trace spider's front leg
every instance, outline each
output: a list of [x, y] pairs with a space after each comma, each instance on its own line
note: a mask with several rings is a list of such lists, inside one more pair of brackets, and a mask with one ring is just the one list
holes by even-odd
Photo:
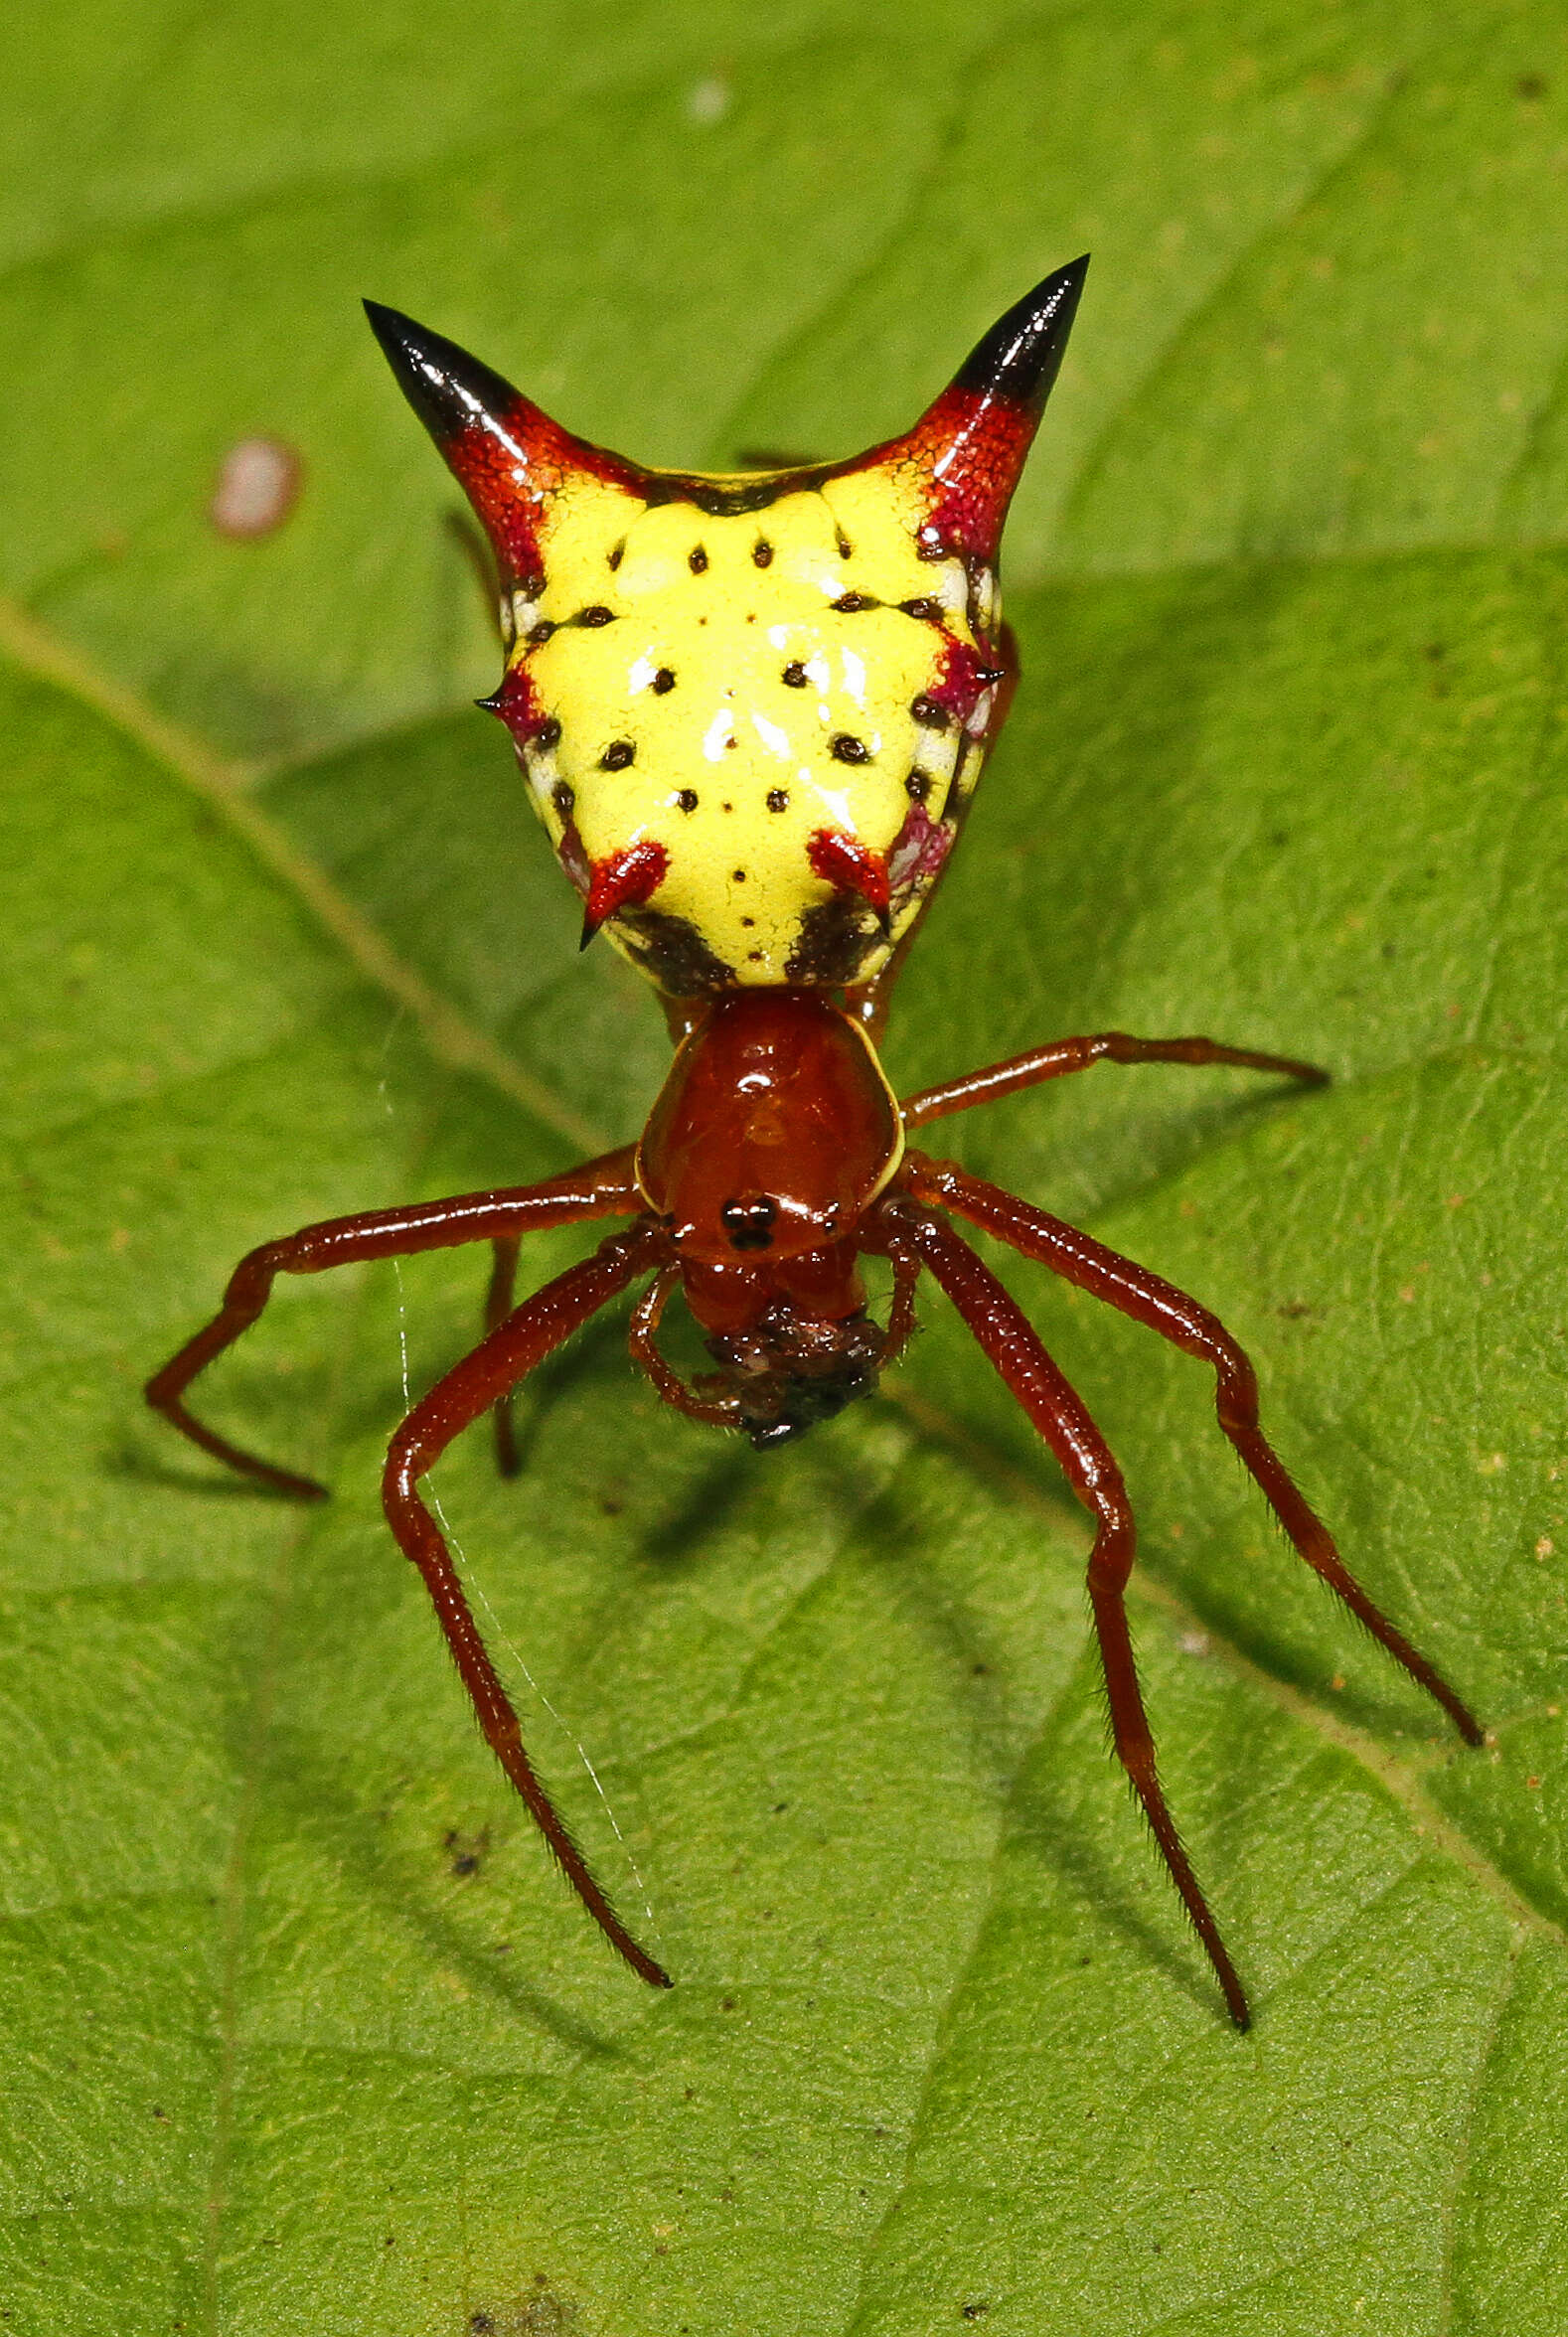
[[249, 1252], [234, 1270], [219, 1314], [146, 1383], [146, 1401], [186, 1437], [216, 1459], [281, 1493], [313, 1500], [327, 1497], [324, 1485], [244, 1451], [210, 1429], [188, 1410], [183, 1397], [196, 1376], [260, 1317], [278, 1273], [310, 1274], [346, 1264], [491, 1240], [497, 1247], [497, 1272], [492, 1281], [492, 1308], [502, 1252], [525, 1232], [594, 1217], [637, 1214], [644, 1206], [636, 1185], [632, 1151], [626, 1148], [536, 1185], [472, 1193], [399, 1209], [373, 1211], [315, 1223]]
[[556, 1811], [526, 1753], [516, 1712], [486, 1649], [446, 1543], [415, 1487], [451, 1443], [634, 1279], [668, 1261], [669, 1243], [662, 1228], [648, 1221], [606, 1239], [597, 1252], [543, 1287], [495, 1329], [415, 1406], [398, 1428], [389, 1451], [383, 1486], [386, 1514], [401, 1549], [419, 1570], [487, 1742], [532, 1814], [580, 1901], [621, 1955], [651, 1985], [670, 1986], [669, 1976], [624, 1928]]
[[1049, 1213], [951, 1165], [909, 1153], [900, 1179], [917, 1198], [953, 1211], [1207, 1363], [1215, 1374], [1218, 1424], [1263, 1493], [1299, 1556], [1321, 1577], [1412, 1679], [1439, 1703], [1470, 1746], [1486, 1741], [1481, 1723], [1437, 1670], [1377, 1607], [1343, 1562], [1333, 1537], [1290, 1476], [1261, 1428], [1256, 1374], [1245, 1351], [1211, 1313], [1181, 1290]]
[[[513, 1310], [521, 1239], [514, 1233], [494, 1237], [492, 1271], [486, 1294], [483, 1323], [485, 1333], [496, 1329]], [[503, 1478], [513, 1478], [519, 1473], [520, 1461], [516, 1439], [512, 1395], [510, 1388], [498, 1401], [493, 1414], [496, 1461], [499, 1473]]]
[[1135, 1525], [1122, 1475], [1098, 1427], [1015, 1301], [975, 1252], [941, 1217], [896, 1196], [882, 1207], [879, 1232], [896, 1264], [925, 1265], [955, 1306], [986, 1355], [1049, 1447], [1074, 1493], [1096, 1522], [1087, 1580], [1107, 1691], [1115, 1750], [1140, 1799], [1164, 1860], [1219, 1981], [1231, 2018], [1241, 2031], [1251, 2025], [1249, 2003], [1168, 1807], [1157, 1770], [1154, 1742], [1142, 1696], [1125, 1606], [1125, 1591], [1136, 1553]]

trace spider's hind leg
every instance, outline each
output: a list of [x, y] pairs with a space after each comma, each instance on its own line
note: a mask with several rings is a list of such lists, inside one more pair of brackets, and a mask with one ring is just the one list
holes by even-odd
[[900, 1110], [909, 1129], [1087, 1068], [1102, 1061], [1129, 1064], [1155, 1063], [1241, 1068], [1288, 1078], [1308, 1087], [1327, 1084], [1331, 1075], [1321, 1067], [1296, 1059], [1226, 1045], [1199, 1034], [1152, 1040], [1115, 1030], [1064, 1038], [1017, 1057], [970, 1072], [956, 1080], [903, 1099]]
[[250, 1251], [233, 1271], [219, 1313], [175, 1353], [144, 1386], [146, 1401], [194, 1444], [228, 1466], [274, 1490], [310, 1501], [327, 1497], [324, 1485], [250, 1453], [206, 1426], [187, 1408], [186, 1393], [196, 1378], [261, 1316], [277, 1275], [317, 1274], [345, 1265], [461, 1246], [488, 1238], [496, 1244], [497, 1266], [491, 1285], [492, 1304], [501, 1278], [501, 1253], [510, 1246], [514, 1257], [521, 1233], [594, 1217], [638, 1214], [642, 1206], [628, 1148], [530, 1186], [468, 1193], [403, 1208], [364, 1212], [311, 1224]]

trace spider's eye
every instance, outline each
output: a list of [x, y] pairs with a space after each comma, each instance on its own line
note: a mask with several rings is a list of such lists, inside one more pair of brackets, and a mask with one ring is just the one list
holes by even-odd
[[722, 1204], [719, 1215], [732, 1248], [741, 1252], [768, 1249], [771, 1245], [779, 1204], [771, 1195], [761, 1194], [732, 1199]]

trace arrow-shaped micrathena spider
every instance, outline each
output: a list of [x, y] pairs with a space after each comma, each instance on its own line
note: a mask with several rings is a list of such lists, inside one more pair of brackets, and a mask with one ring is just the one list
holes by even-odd
[[[693, 1419], [745, 1432], [759, 1449], [790, 1440], [870, 1390], [909, 1337], [922, 1268], [940, 1285], [1052, 1453], [1096, 1527], [1087, 1575], [1116, 1747], [1239, 2028], [1248, 2002], [1162, 1794], [1124, 1606], [1136, 1537], [1121, 1473], [1094, 1422], [1013, 1298], [952, 1223], [961, 1217], [1203, 1359], [1216, 1375], [1218, 1421], [1298, 1552], [1474, 1744], [1483, 1733], [1464, 1703], [1365, 1594], [1262, 1433], [1249, 1359], [1213, 1316], [1189, 1297], [1038, 1207], [912, 1148], [910, 1136], [946, 1116], [1106, 1060], [1238, 1066], [1309, 1083], [1325, 1076], [1308, 1064], [1192, 1036], [1153, 1041], [1114, 1031], [1062, 1039], [898, 1102], [874, 1051], [893, 974], [949, 854], [1016, 677], [1012, 640], [999, 621], [995, 562], [1005, 515], [1067, 342], [1087, 262], [1060, 268], [1003, 317], [909, 432], [848, 461], [715, 477], [647, 469], [569, 435], [487, 367], [398, 313], [370, 304], [369, 317], [400, 385], [483, 522], [499, 563], [507, 670], [490, 706], [513, 732], [528, 795], [584, 904], [584, 945], [599, 928], [660, 990], [679, 1046], [639, 1143], [543, 1181], [317, 1223], [252, 1251], [234, 1272], [220, 1314], [151, 1379], [148, 1401], [205, 1451], [282, 1493], [317, 1499], [322, 1486], [235, 1447], [185, 1408], [189, 1384], [261, 1314], [275, 1276], [484, 1241], [494, 1248], [484, 1339], [409, 1411], [391, 1442], [383, 1489], [392, 1532], [420, 1571], [486, 1738], [588, 1912], [638, 1975], [670, 1984], [609, 1904], [541, 1784], [419, 1482], [457, 1435], [494, 1409], [503, 1467], [513, 1458], [505, 1405], [519, 1383], [595, 1313], [637, 1283], [630, 1348], [660, 1396]], [[518, 1246], [527, 1232], [591, 1218], [627, 1221], [584, 1260], [514, 1306]], [[717, 1369], [689, 1385], [660, 1353], [659, 1321], [680, 1289]], [[893, 1292], [885, 1327], [871, 1320], [858, 1267], [862, 1254], [890, 1260]]]

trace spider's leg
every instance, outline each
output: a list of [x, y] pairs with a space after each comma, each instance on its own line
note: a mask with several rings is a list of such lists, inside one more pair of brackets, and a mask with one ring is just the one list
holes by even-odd
[[1066, 1038], [909, 1097], [900, 1106], [905, 1126], [911, 1128], [1108, 1060], [1123, 1064], [1158, 1062], [1199, 1066], [1222, 1065], [1271, 1073], [1311, 1085], [1326, 1084], [1330, 1075], [1321, 1068], [1298, 1060], [1224, 1045], [1200, 1035], [1147, 1040], [1117, 1030]]
[[919, 1268], [919, 1260], [902, 1249], [890, 1253], [894, 1276], [894, 1289], [883, 1346], [877, 1365], [878, 1371], [888, 1368], [898, 1360], [917, 1326], [916, 1302]]
[[645, 1373], [660, 1398], [687, 1417], [705, 1424], [732, 1430], [744, 1426], [739, 1403], [732, 1397], [706, 1399], [686, 1383], [667, 1361], [657, 1344], [657, 1332], [668, 1299], [683, 1279], [680, 1266], [667, 1265], [639, 1300], [632, 1312], [628, 1342], [631, 1357]]
[[312, 1224], [249, 1252], [232, 1274], [220, 1312], [146, 1383], [146, 1401], [194, 1443], [220, 1461], [280, 1492], [307, 1499], [325, 1498], [326, 1489], [312, 1480], [276, 1466], [230, 1443], [193, 1416], [182, 1399], [194, 1378], [260, 1317], [277, 1273], [315, 1273], [348, 1263], [458, 1246], [477, 1240], [505, 1241], [531, 1230], [591, 1217], [638, 1213], [642, 1208], [629, 1148], [533, 1186], [478, 1192], [398, 1209], [365, 1212]]
[[487, 1742], [533, 1816], [577, 1896], [615, 1948], [638, 1974], [652, 1985], [669, 1986], [669, 1977], [622, 1926], [550, 1800], [524, 1749], [517, 1715], [489, 1656], [443, 1537], [415, 1487], [453, 1440], [639, 1275], [661, 1263], [666, 1253], [662, 1230], [647, 1223], [612, 1236], [596, 1252], [537, 1291], [415, 1405], [396, 1431], [389, 1452], [383, 1487], [385, 1510], [399, 1545], [419, 1570]]
[[1469, 1744], [1484, 1743], [1483, 1727], [1447, 1682], [1381, 1612], [1345, 1566], [1330, 1533], [1291, 1478], [1260, 1428], [1257, 1380], [1248, 1356], [1213, 1315], [1188, 1296], [1081, 1231], [954, 1167], [909, 1155], [902, 1180], [920, 1199], [948, 1207], [1209, 1364], [1215, 1372], [1218, 1422], [1272, 1508], [1294, 1547], [1412, 1678], [1441, 1705]]
[[1251, 2020], [1246, 1996], [1171, 1815], [1157, 1773], [1155, 1748], [1140, 1688], [1123, 1595], [1135, 1558], [1135, 1523], [1119, 1467], [1081, 1399], [1054, 1362], [1018, 1305], [971, 1247], [940, 1217], [894, 1205], [884, 1213], [885, 1238], [893, 1256], [912, 1255], [930, 1269], [999, 1374], [1038, 1430], [1097, 1528], [1086, 1576], [1107, 1689], [1115, 1750], [1133, 1785], [1163, 1857], [1223, 1990], [1230, 2017], [1244, 2031]]
[[[521, 1238], [514, 1234], [493, 1239], [493, 1264], [484, 1310], [484, 1329], [487, 1334], [499, 1326], [513, 1309]], [[519, 1463], [513, 1416], [513, 1392], [510, 1387], [497, 1401], [493, 1414], [498, 1473], [507, 1480], [518, 1475]]]

